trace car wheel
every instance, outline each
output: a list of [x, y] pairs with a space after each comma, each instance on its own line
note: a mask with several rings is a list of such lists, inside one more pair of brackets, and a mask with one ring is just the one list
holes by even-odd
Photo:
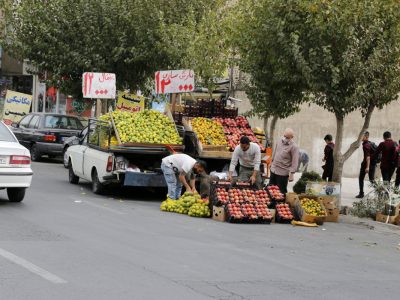
[[10, 202], [20, 202], [24, 199], [25, 193], [26, 188], [7, 188], [7, 194]]
[[69, 168], [68, 166], [69, 172], [69, 182], [72, 184], [78, 184], [79, 180], [79, 177], [75, 175], [74, 171], [73, 170], [72, 164], [69, 161]]
[[92, 173], [92, 191], [96, 194], [101, 194], [103, 192], [104, 188], [104, 187], [99, 180], [97, 171], [95, 168]]
[[37, 148], [37, 145], [35, 144], [34, 143], [31, 147], [30, 151], [31, 155], [31, 160], [34, 161], [39, 161], [41, 159], [41, 155]]
[[66, 152], [68, 148], [68, 146], [66, 146], [63, 150], [63, 163], [65, 168], [68, 168], [69, 166], [69, 159]]

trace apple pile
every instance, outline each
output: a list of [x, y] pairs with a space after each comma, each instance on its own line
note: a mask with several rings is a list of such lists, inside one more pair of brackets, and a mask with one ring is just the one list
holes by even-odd
[[239, 203], [229, 203], [227, 207], [228, 213], [228, 214], [236, 220], [240, 220], [244, 218], [244, 215], [242, 211], [241, 206]]
[[251, 204], [249, 203], [245, 203], [241, 205], [242, 211], [245, 217], [249, 218], [250, 220], [254, 220], [258, 219], [258, 215], [257, 215], [255, 207]]
[[234, 189], [230, 189], [228, 193], [229, 195], [229, 201], [235, 203], [239, 203], [244, 202], [244, 195], [243, 195], [241, 190], [240, 189], [232, 188]]
[[276, 207], [276, 212], [278, 216], [285, 220], [291, 220], [293, 219], [293, 215], [290, 209], [288, 204], [286, 203], [282, 204], [277, 204]]
[[284, 201], [285, 199], [285, 195], [282, 193], [281, 192], [278, 186], [274, 185], [269, 185], [271, 186], [267, 186], [268, 191], [272, 199], [274, 199], [276, 201]]
[[256, 204], [254, 205], [256, 213], [259, 219], [260, 218], [266, 220], [268, 219], [272, 219], [272, 215], [269, 210], [266, 204]]
[[266, 205], [270, 205], [271, 203], [270, 197], [269, 196], [267, 192], [268, 191], [262, 190], [258, 190], [256, 191], [255, 192], [256, 198], [258, 203], [264, 204]]
[[223, 205], [227, 204], [229, 200], [229, 196], [227, 190], [223, 188], [217, 188], [216, 191], [216, 197], [217, 201]]

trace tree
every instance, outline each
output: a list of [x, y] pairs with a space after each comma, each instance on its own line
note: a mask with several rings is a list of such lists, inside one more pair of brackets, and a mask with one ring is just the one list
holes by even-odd
[[[340, 182], [344, 163], [354, 152], [359, 146], [363, 133], [369, 126], [372, 114], [375, 109], [379, 109], [397, 98], [397, 94], [400, 90], [400, 13], [398, 0], [378, 1], [380, 0], [356, 1], [341, 0], [337, 1], [303, 0], [275, 0], [269, 2], [269, 8], [272, 13], [271, 20], [283, 29], [276, 37], [286, 51], [290, 52], [292, 56], [291, 61], [295, 63], [307, 81], [310, 100], [320, 106], [331, 112], [335, 115], [337, 127], [336, 134], [336, 143], [334, 152], [335, 164], [333, 180]], [[346, 151], [342, 152], [345, 116], [354, 111], [360, 111], [364, 119], [364, 123], [356, 139]]]
[[269, 135], [273, 138], [276, 123], [279, 118], [285, 118], [299, 111], [299, 107], [304, 99], [303, 92], [306, 88], [306, 84], [305, 80], [294, 61], [291, 52], [284, 48], [280, 40], [276, 38], [284, 30], [283, 26], [277, 26], [272, 17], [273, 13], [270, 9], [270, 5], [272, 1], [245, 0], [239, 1], [235, 9], [236, 13], [233, 14], [234, 24], [231, 32], [232, 38], [232, 47], [237, 50], [238, 63], [240, 68], [249, 75], [249, 81], [246, 88], [246, 92], [253, 107], [251, 114], [266, 118], [272, 117]]

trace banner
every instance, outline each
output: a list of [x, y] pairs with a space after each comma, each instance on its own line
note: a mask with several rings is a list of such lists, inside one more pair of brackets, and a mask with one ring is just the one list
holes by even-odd
[[82, 76], [82, 93], [84, 98], [107, 99], [115, 99], [116, 89], [116, 75], [113, 73], [101, 73], [85, 72]]
[[25, 94], [9, 90], [8, 89], [6, 96], [4, 104], [3, 113], [3, 121], [6, 125], [10, 125], [14, 122], [20, 121], [23, 117], [29, 113], [32, 100], [32, 95]]
[[120, 92], [119, 90], [118, 94], [118, 98], [116, 108], [118, 110], [120, 110], [132, 112], [139, 112], [144, 110], [145, 100], [143, 96], [140, 96], [126, 92]]
[[155, 73], [155, 90], [157, 94], [165, 94], [178, 93], [191, 92], [195, 89], [194, 76], [194, 70], [173, 70], [171, 71], [159, 71]]
[[77, 116], [89, 118], [91, 117], [92, 105], [92, 101], [89, 99], [84, 99], [79, 101], [75, 99], [71, 98], [67, 98], [66, 101], [66, 112], [67, 114]]

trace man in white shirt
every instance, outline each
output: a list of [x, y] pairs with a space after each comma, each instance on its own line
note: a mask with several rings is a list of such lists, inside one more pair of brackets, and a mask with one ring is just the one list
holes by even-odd
[[[188, 155], [184, 154], [173, 154], [162, 159], [161, 169], [162, 169], [168, 188], [168, 194], [169, 198], [176, 200], [180, 198], [181, 195], [182, 185], [185, 187], [186, 191], [192, 192], [196, 192], [195, 185], [195, 174], [199, 174], [205, 172], [206, 166], [205, 162], [199, 160], [197, 161]], [[185, 176], [191, 172], [190, 181], [188, 184]]]
[[240, 166], [239, 173], [239, 181], [245, 182], [249, 182], [254, 185], [255, 184], [258, 188], [262, 188], [262, 180], [260, 172], [261, 156], [261, 150], [258, 144], [250, 142], [250, 140], [247, 136], [243, 136], [240, 140], [240, 145], [236, 146], [232, 156], [231, 163], [229, 168], [228, 177], [229, 180], [232, 180], [232, 175], [239, 161]]

